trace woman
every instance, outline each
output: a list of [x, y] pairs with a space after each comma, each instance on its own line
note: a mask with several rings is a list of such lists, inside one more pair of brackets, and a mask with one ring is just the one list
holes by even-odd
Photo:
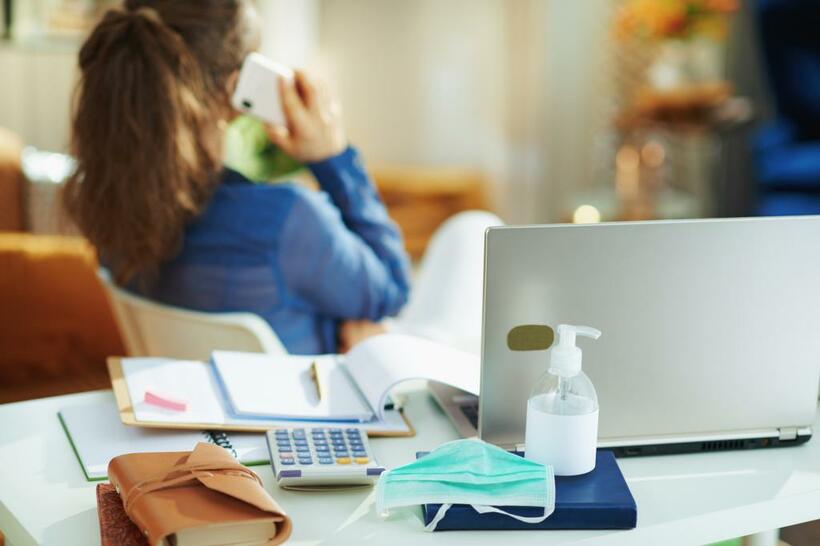
[[234, 115], [228, 100], [244, 57], [259, 45], [259, 22], [248, 0], [127, 0], [123, 9], [108, 11], [82, 47], [79, 58], [81, 75], [73, 127], [72, 149], [79, 165], [64, 194], [66, 208], [119, 283], [161, 302], [206, 311], [249, 311], [265, 317], [290, 353], [335, 353], [337, 327], [345, 320], [377, 321], [398, 312], [408, 297], [408, 261], [399, 232], [387, 214], [354, 149], [348, 146], [335, 103], [303, 73], [297, 72], [294, 82], [280, 86], [288, 126], [268, 128], [271, 141], [311, 170], [323, 192], [314, 192], [293, 184], [260, 185], [221, 165], [223, 131]]

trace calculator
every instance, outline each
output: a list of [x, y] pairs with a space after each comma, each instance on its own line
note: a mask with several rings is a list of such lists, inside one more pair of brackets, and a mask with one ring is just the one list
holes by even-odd
[[374, 484], [385, 468], [377, 463], [368, 444], [367, 432], [358, 427], [306, 427], [269, 430], [266, 436], [275, 478], [279, 487], [293, 489], [315, 489], [326, 487], [367, 486]]

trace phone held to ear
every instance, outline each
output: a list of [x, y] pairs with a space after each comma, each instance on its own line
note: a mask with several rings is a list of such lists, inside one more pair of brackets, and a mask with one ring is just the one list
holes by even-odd
[[277, 63], [258, 53], [250, 53], [244, 60], [239, 76], [236, 88], [231, 99], [232, 105], [236, 110], [253, 116], [266, 122], [276, 125], [285, 125], [286, 121], [284, 116], [279, 88], [279, 78], [285, 78], [292, 81], [294, 74], [293, 70], [283, 65]]

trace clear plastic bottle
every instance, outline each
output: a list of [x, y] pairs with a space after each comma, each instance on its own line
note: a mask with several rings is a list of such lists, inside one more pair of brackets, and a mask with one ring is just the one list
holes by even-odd
[[598, 412], [599, 411], [597, 394], [591, 380], [581, 370], [582, 352], [575, 344], [577, 334], [596, 339], [601, 335], [600, 331], [583, 326], [558, 325], [559, 342], [550, 350], [550, 369], [536, 382], [528, 401], [525, 444], [525, 457], [543, 464], [552, 465], [556, 476], [568, 476], [584, 474], [594, 469], [597, 444]]

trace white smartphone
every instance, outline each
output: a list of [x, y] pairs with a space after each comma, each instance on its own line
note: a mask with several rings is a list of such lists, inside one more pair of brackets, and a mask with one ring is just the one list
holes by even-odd
[[278, 125], [284, 125], [286, 121], [283, 111], [281, 98], [279, 90], [279, 79], [284, 78], [292, 80], [294, 76], [293, 70], [285, 66], [275, 62], [260, 54], [253, 52], [245, 58], [238, 78], [237, 85], [232, 97], [232, 106], [238, 111], [249, 114], [271, 124]]

